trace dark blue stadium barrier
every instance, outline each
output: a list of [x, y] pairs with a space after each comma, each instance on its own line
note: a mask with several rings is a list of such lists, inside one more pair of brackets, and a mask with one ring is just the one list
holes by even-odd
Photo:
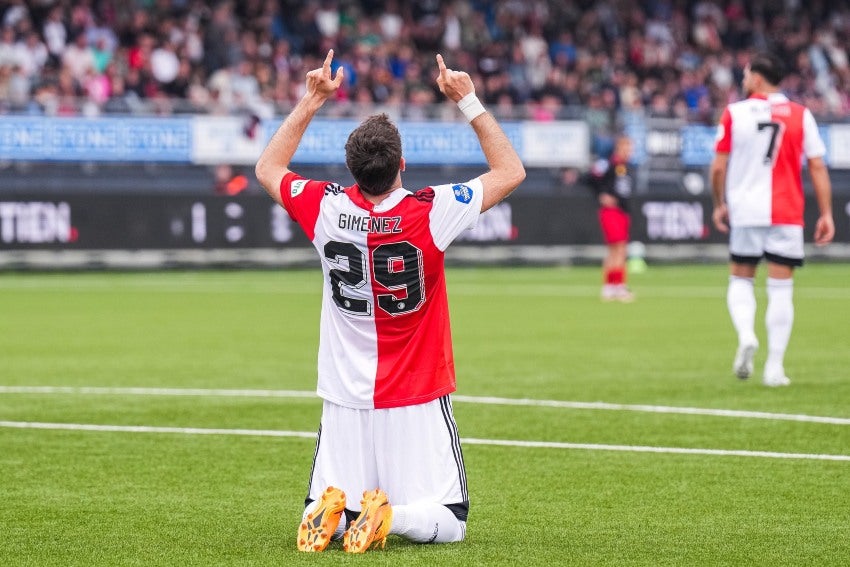
[[[128, 195], [80, 194], [59, 197], [55, 194], [0, 196], [0, 252], [13, 250], [126, 250], [294, 248], [309, 248], [310, 244], [298, 226], [266, 196], [204, 197], [139, 194]], [[595, 199], [589, 194], [564, 196], [540, 196], [516, 194], [483, 215], [475, 229], [461, 235], [460, 242], [471, 245], [505, 245], [538, 246], [601, 244]], [[636, 198], [632, 204], [632, 238], [646, 243], [725, 243], [727, 238], [711, 228], [711, 202], [707, 197], [693, 198]], [[834, 198], [837, 242], [850, 242], [850, 197]], [[814, 199], [810, 196], [807, 203], [807, 241], [810, 237], [817, 213]]]

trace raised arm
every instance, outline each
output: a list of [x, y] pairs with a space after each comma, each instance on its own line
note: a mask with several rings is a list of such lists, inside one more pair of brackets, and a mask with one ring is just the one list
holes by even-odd
[[274, 135], [261, 155], [255, 167], [255, 175], [268, 194], [281, 205], [280, 185], [283, 178], [289, 171], [289, 165], [307, 127], [315, 114], [328, 98], [334, 94], [343, 81], [343, 67], [338, 68], [336, 74], [332, 77], [330, 67], [334, 52], [330, 49], [321, 68], [310, 71], [306, 76], [306, 93], [287, 117]]
[[485, 110], [475, 95], [474, 84], [467, 73], [451, 70], [446, 67], [442, 57], [439, 53], [436, 57], [439, 73], [437, 83], [441, 92], [458, 105], [470, 121], [471, 126], [478, 138], [489, 167], [489, 171], [480, 176], [484, 191], [482, 206], [482, 212], [494, 206], [510, 194], [526, 177], [525, 169], [518, 155], [505, 134], [493, 116]]

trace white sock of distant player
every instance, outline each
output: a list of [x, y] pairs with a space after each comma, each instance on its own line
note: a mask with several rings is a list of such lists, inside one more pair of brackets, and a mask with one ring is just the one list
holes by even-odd
[[765, 368], [771, 371], [777, 371], [784, 370], [783, 365], [785, 352], [790, 339], [794, 317], [793, 294], [793, 279], [781, 279], [767, 278], [767, 289], [768, 301], [765, 320], [767, 329], [768, 349], [768, 355]]
[[390, 534], [399, 535], [418, 543], [446, 543], [462, 541], [465, 537], [466, 523], [458, 520], [454, 514], [445, 506], [434, 503], [425, 503], [410, 505], [396, 505], [392, 506], [393, 516]]
[[754, 279], [736, 276], [730, 276], [727, 292], [727, 305], [734, 327], [737, 332], [740, 344], [757, 343], [754, 329], [756, 308], [756, 300], [754, 292]]

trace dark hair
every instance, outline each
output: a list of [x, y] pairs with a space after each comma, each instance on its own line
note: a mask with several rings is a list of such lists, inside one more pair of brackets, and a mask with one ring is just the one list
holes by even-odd
[[753, 57], [750, 63], [750, 71], [761, 74], [770, 84], [775, 86], [779, 85], [785, 77], [786, 73], [786, 68], [783, 60], [774, 54], [765, 52], [760, 52]]
[[346, 164], [359, 188], [367, 194], [378, 195], [385, 193], [391, 188], [399, 172], [402, 155], [401, 138], [397, 128], [389, 119], [386, 114], [377, 114], [368, 118], [351, 132], [345, 145]]

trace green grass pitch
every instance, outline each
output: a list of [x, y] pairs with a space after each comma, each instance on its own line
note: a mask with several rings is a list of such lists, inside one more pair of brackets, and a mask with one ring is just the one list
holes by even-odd
[[[741, 382], [730, 373], [735, 340], [725, 305], [725, 265], [655, 266], [631, 279], [639, 300], [629, 305], [600, 303], [598, 268], [451, 268], [448, 276], [459, 390], [454, 406], [464, 446], [471, 498], [467, 540], [459, 544], [421, 547], [390, 535], [386, 549], [349, 557], [335, 542], [322, 554], [298, 554], [294, 544], [314, 446], [310, 436], [233, 435], [230, 430], [315, 432], [321, 404], [316, 397], [153, 393], [147, 388], [314, 391], [321, 279], [318, 270], [0, 275], [0, 566], [433, 565], [847, 565], [850, 560], [850, 460], [823, 460], [824, 455], [850, 456], [850, 265], [813, 263], [798, 272], [795, 282], [796, 322], [785, 364], [793, 386], [770, 390], [759, 383], [766, 350], [764, 274], [758, 278], [758, 332], [762, 342], [753, 379]], [[21, 422], [228, 430], [209, 434], [19, 428]], [[635, 405], [739, 411], [729, 415], [643, 411]], [[518, 404], [516, 400], [621, 404], [626, 407]], [[831, 422], [765, 416], [759, 413], [840, 418]], [[640, 452], [633, 447], [695, 449], [696, 453]], [[501, 398], [513, 403], [482, 403], [481, 397]], [[32, 387], [68, 387], [44, 392]]]

